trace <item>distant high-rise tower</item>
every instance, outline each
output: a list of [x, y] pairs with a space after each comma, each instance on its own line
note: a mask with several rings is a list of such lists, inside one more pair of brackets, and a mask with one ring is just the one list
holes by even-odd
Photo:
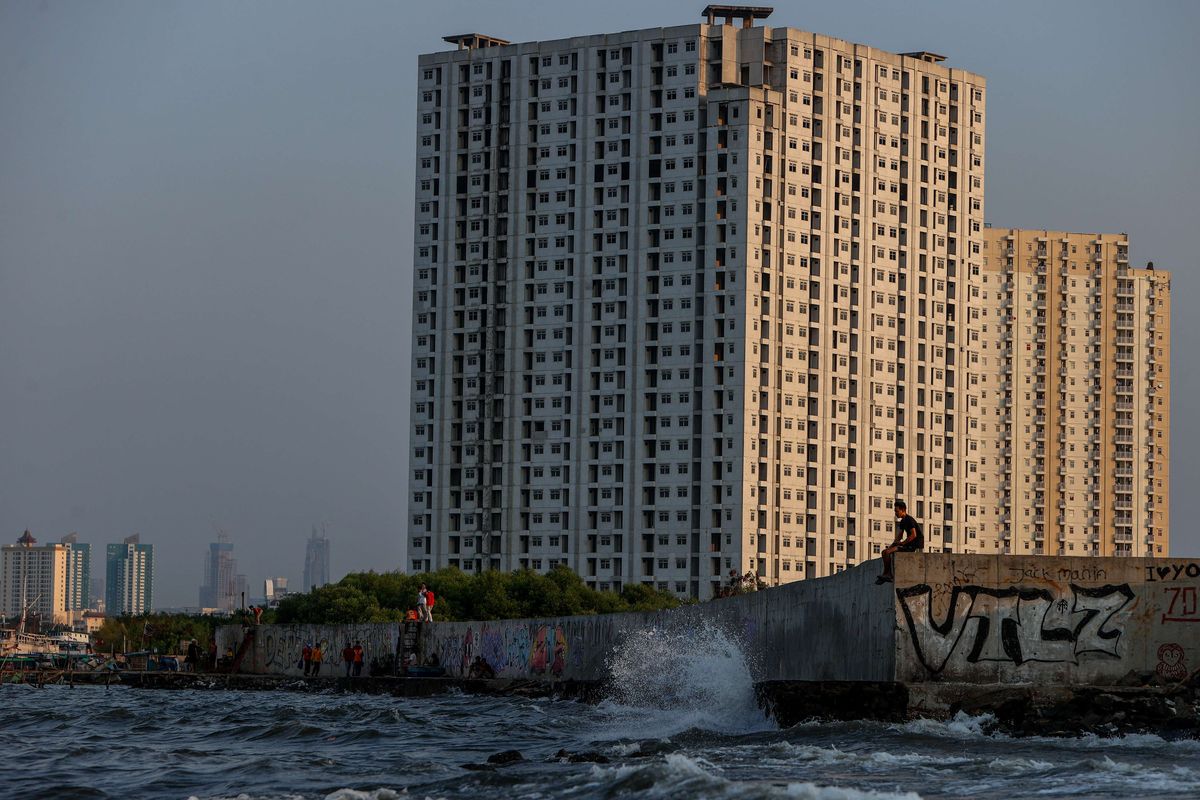
[[199, 591], [199, 605], [203, 608], [214, 608], [226, 611], [232, 611], [240, 606], [236, 583], [237, 569], [236, 560], [233, 555], [233, 545], [231, 537], [223, 531], [219, 531], [217, 541], [210, 544], [205, 557], [204, 581]]
[[90, 605], [90, 574], [91, 544], [79, 543], [77, 534], [73, 532], [61, 538], [60, 543], [68, 546], [67, 565], [67, 585], [65, 601], [67, 610], [74, 611], [87, 609]]
[[312, 590], [311, 589], [329, 584], [329, 541], [322, 530], [319, 534], [314, 526], [311, 537], [307, 542], [303, 581], [305, 593]]
[[269, 577], [264, 580], [264, 598], [269, 608], [277, 606], [280, 600], [288, 594], [288, 578], [284, 577]]
[[106, 563], [106, 612], [109, 616], [124, 614], [141, 614], [150, 612], [153, 607], [153, 545], [140, 543], [140, 535], [134, 534], [119, 544], [107, 544]]
[[23, 612], [39, 616], [44, 623], [68, 622], [70, 618], [70, 608], [68, 604], [68, 573], [69, 547], [60, 543], [40, 545], [28, 530], [14, 543], [0, 548], [0, 615], [17, 619]]

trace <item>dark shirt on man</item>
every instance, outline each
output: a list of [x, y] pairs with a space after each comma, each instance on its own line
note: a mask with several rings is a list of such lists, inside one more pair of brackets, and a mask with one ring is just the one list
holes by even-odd
[[[903, 552], [909, 552], [923, 549], [923, 531], [921, 525], [910, 515], [906, 514], [896, 521], [899, 542], [898, 549]], [[915, 537], [910, 543], [906, 541], [915, 529]]]

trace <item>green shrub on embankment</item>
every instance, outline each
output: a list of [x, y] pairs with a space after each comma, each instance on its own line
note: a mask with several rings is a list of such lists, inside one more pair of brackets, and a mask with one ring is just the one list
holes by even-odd
[[441, 621], [480, 620], [583, 615], [632, 611], [651, 611], [678, 607], [682, 602], [673, 595], [641, 584], [627, 585], [621, 593], [591, 590], [578, 575], [566, 567], [558, 566], [545, 575], [527, 569], [514, 572], [489, 571], [470, 575], [454, 568], [418, 574], [364, 572], [349, 574], [336, 584], [318, 588], [308, 593], [290, 595], [282, 600], [273, 621], [280, 623], [326, 624], [400, 621], [408, 609], [414, 608], [418, 587], [424, 582], [435, 594], [434, 618]]
[[152, 651], [165, 654], [182, 654], [186, 649], [183, 643], [195, 638], [203, 653], [207, 655], [209, 643], [213, 640], [214, 625], [222, 623], [222, 619], [204, 615], [175, 613], [153, 613], [141, 615], [123, 615], [105, 618], [103, 626], [93, 634], [93, 650], [99, 653], [119, 652]]

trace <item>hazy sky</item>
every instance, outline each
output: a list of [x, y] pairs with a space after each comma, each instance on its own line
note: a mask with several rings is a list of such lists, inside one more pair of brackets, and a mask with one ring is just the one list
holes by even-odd
[[[157, 605], [196, 604], [204, 549], [219, 524], [235, 537], [237, 557], [255, 587], [268, 573], [299, 579], [311, 524], [328, 523], [335, 579], [348, 570], [400, 567], [406, 509], [415, 66], [418, 53], [444, 49], [443, 35], [475, 30], [518, 41], [696, 22], [703, 2], [327, 2], [29, 2], [0, 0], [0, 541], [15, 540], [25, 527], [45, 541], [72, 531], [97, 546], [137, 532], [157, 547]], [[1133, 263], [1151, 261], [1174, 272], [1172, 552], [1200, 556], [1200, 536], [1187, 518], [1187, 497], [1200, 487], [1200, 424], [1189, 405], [1200, 393], [1200, 318], [1188, 312], [1200, 299], [1194, 268], [1200, 241], [1200, 57], [1193, 39], [1200, 28], [1200, 3], [1056, 2], [776, 2], [772, 23], [818, 31], [896, 51], [931, 49], [988, 79], [987, 219], [997, 225], [1129, 232]]]

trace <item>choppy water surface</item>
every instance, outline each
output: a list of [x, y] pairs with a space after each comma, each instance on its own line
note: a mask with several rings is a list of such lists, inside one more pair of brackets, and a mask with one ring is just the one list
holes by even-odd
[[[1067, 739], [1013, 739], [981, 733], [981, 720], [964, 717], [948, 722], [805, 724], [781, 731], [754, 709], [746, 666], [737, 650], [715, 634], [703, 642], [703, 654], [646, 642], [614, 660], [615, 698], [596, 707], [567, 701], [457, 695], [417, 699], [330, 693], [178, 691], [18, 686], [0, 686], [0, 740], [7, 765], [0, 797], [323, 798], [385, 800], [398, 797], [625, 798], [822, 798], [833, 800], [870, 797], [1200, 797], [1200, 741], [1167, 742], [1155, 736]], [[519, 749], [528, 760], [483, 772], [461, 767], [507, 749]], [[601, 753], [610, 763], [568, 763], [553, 758], [560, 749]]]

